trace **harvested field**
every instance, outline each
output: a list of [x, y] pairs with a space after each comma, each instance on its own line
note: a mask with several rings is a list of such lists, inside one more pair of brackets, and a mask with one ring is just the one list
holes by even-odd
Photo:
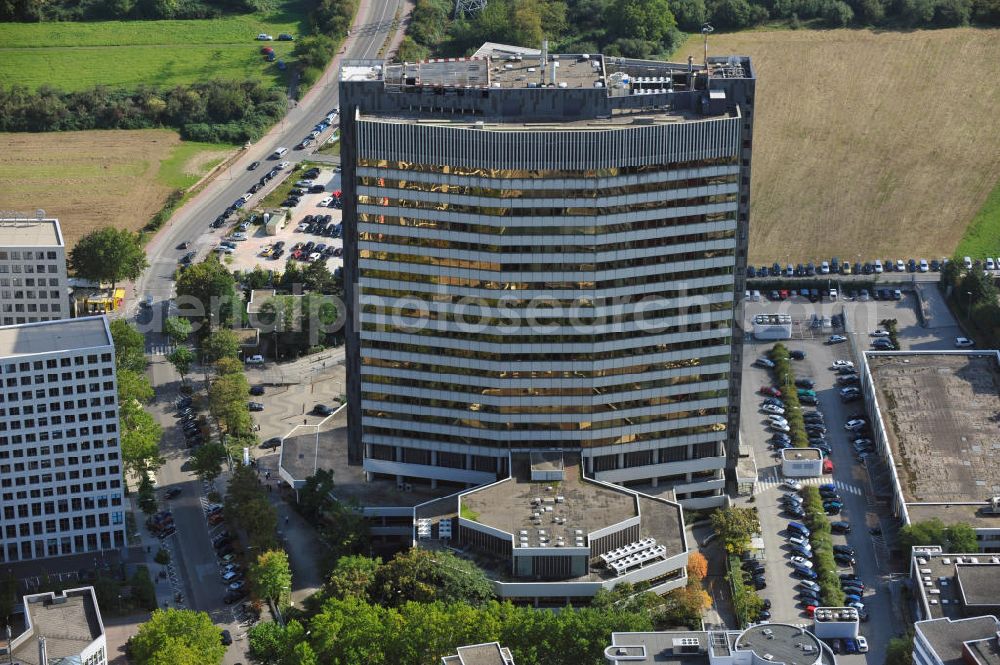
[[[836, 256], [850, 258], [950, 256], [1000, 177], [1000, 137], [995, 116], [1000, 103], [1000, 31], [966, 28], [892, 33], [853, 30], [749, 32], [712, 35], [709, 53], [751, 55], [758, 77], [755, 124], [750, 253], [752, 263], [802, 261]], [[671, 60], [702, 59], [702, 39], [692, 38]]]
[[97, 131], [31, 134], [27, 133], [0, 134], [0, 210], [16, 210], [31, 214], [40, 207], [49, 215], [59, 218], [68, 248], [89, 231], [107, 224], [139, 231], [161, 207], [172, 189], [192, 184], [212, 164], [222, 159], [219, 145], [182, 143], [177, 133], [169, 130], [137, 130], [133, 131]]

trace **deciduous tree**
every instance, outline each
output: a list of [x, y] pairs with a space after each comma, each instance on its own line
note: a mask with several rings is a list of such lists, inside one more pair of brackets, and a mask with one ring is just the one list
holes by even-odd
[[177, 372], [181, 375], [182, 383], [186, 380], [186, 375], [190, 373], [191, 366], [195, 358], [192, 350], [183, 346], [179, 346], [172, 351], [167, 357], [168, 361], [173, 365]]
[[115, 350], [116, 368], [121, 369], [127, 369], [141, 374], [146, 369], [145, 348], [145, 338], [136, 328], [123, 319], [114, 319], [109, 324]]
[[711, 517], [712, 525], [718, 535], [722, 540], [727, 551], [734, 554], [740, 554], [748, 549], [753, 535], [759, 532], [759, 523], [756, 511], [751, 508], [737, 507], [730, 507], [714, 512]]
[[706, 558], [699, 551], [691, 551], [688, 558], [687, 570], [689, 578], [694, 579], [699, 581], [707, 575], [708, 565]]
[[969, 524], [959, 523], [947, 527], [945, 530], [948, 551], [954, 553], [974, 553], [979, 551], [979, 546], [975, 531]]
[[222, 473], [222, 464], [225, 460], [227, 455], [226, 447], [219, 443], [208, 443], [195, 449], [191, 456], [190, 469], [203, 481], [211, 482]]
[[249, 578], [256, 592], [259, 597], [271, 599], [281, 607], [286, 607], [289, 601], [292, 577], [287, 554], [281, 550], [271, 550], [260, 553], [255, 562], [251, 564], [249, 571]]
[[493, 597], [492, 585], [480, 568], [467, 560], [461, 559], [446, 551], [432, 551], [416, 548], [398, 554], [378, 569], [371, 592], [385, 605], [398, 605], [407, 601], [428, 602], [435, 600], [448, 601], [463, 601], [474, 605], [482, 603]]
[[138, 631], [131, 639], [131, 659], [139, 665], [187, 665], [220, 665], [225, 654], [225, 647], [221, 644], [220, 632], [207, 613], [173, 609], [159, 610], [154, 611], [150, 620], [140, 626]]
[[184, 318], [178, 317], [168, 317], [164, 323], [164, 332], [171, 340], [175, 344], [179, 345], [185, 343], [189, 338], [193, 328], [191, 322]]
[[179, 275], [176, 285], [178, 306], [184, 315], [200, 333], [208, 333], [206, 323], [224, 327], [231, 324], [235, 311], [236, 301], [235, 282], [231, 273], [214, 257], [210, 257], [204, 261], [191, 266]]
[[234, 358], [238, 357], [239, 347], [239, 340], [235, 333], [231, 330], [223, 328], [215, 331], [210, 334], [202, 341], [201, 349], [205, 362], [214, 362], [225, 357]]
[[108, 226], [95, 230], [81, 238], [70, 252], [69, 264], [78, 276], [101, 283], [110, 282], [113, 291], [117, 283], [122, 280], [135, 280], [148, 265], [145, 254], [137, 234], [126, 230]]

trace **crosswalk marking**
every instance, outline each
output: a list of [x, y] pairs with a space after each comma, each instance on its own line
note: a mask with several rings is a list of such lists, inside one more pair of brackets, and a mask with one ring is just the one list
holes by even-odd
[[155, 356], [167, 356], [175, 350], [175, 345], [169, 344], [148, 344], [146, 351], [147, 354]]
[[[801, 478], [796, 480], [805, 485], [820, 485], [832, 483], [840, 491], [853, 494], [860, 496], [864, 494], [863, 490], [857, 486], [852, 484], [825, 478]], [[758, 478], [754, 488], [754, 494], [759, 494], [774, 488], [778, 488], [787, 480], [781, 477], [767, 476], [768, 477]]]

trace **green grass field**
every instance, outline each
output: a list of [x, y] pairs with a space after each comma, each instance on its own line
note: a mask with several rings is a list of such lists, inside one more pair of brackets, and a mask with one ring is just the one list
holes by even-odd
[[1000, 257], [1000, 182], [990, 194], [980, 210], [970, 223], [955, 252], [955, 256], [968, 256], [981, 259], [990, 256], [995, 258]]
[[207, 172], [223, 161], [227, 155], [233, 151], [232, 146], [209, 143], [185, 141], [175, 147], [168, 158], [161, 161], [157, 181], [173, 189], [186, 189], [194, 185]]
[[133, 88], [140, 84], [165, 86], [215, 78], [271, 80], [282, 84], [285, 74], [273, 63], [266, 63], [259, 52], [264, 44], [274, 48], [278, 59], [289, 60], [294, 42], [256, 42], [254, 37], [262, 31], [271, 34], [288, 33], [298, 36], [305, 33], [307, 8], [304, 0], [287, 0], [273, 11], [208, 20], [127, 21], [38, 23], [0, 23], [0, 80], [7, 84], [21, 84], [34, 88], [46, 83], [65, 90], [85, 89], [97, 84]]

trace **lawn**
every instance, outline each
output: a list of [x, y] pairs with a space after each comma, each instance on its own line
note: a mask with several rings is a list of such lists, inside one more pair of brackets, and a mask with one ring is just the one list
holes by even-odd
[[64, 133], [30, 133], [0, 134], [0, 144], [5, 148], [0, 154], [0, 196], [5, 208], [32, 214], [40, 206], [49, 215], [59, 218], [68, 248], [90, 230], [106, 225], [138, 230], [160, 209], [171, 191], [191, 186], [206, 172], [235, 149], [230, 146], [182, 142], [176, 132], [165, 130], [135, 130], [99, 131]]
[[306, 32], [306, 0], [287, 0], [273, 11], [208, 20], [121, 21], [30, 23], [0, 23], [0, 80], [7, 84], [18, 83], [34, 88], [44, 84], [67, 90], [83, 89], [98, 84], [133, 88], [140, 84], [167, 86], [212, 78], [263, 79], [283, 84], [285, 73], [278, 69], [276, 63], [266, 63], [259, 52], [264, 44], [274, 48], [278, 59], [289, 60], [294, 42], [256, 42], [254, 37], [263, 31], [273, 35], [289, 33], [297, 36]]
[[987, 256], [1000, 257], [1000, 182], [998, 182], [975, 217], [969, 225], [955, 253], [956, 256], [982, 258]]
[[[995, 118], [1000, 99], [1000, 31], [966, 28], [899, 33], [852, 30], [751, 32], [712, 35], [709, 54], [749, 54], [758, 76], [756, 96], [750, 252], [753, 263], [799, 261], [836, 257], [951, 257], [980, 208], [988, 219], [967, 242], [984, 256], [988, 247], [998, 256], [1000, 193], [994, 194], [992, 208], [983, 206], [1000, 177], [1000, 137]], [[683, 62], [689, 53], [700, 61], [702, 44], [700, 37], [690, 39], [671, 60]], [[976, 75], [957, 76], [972, 64]]]

